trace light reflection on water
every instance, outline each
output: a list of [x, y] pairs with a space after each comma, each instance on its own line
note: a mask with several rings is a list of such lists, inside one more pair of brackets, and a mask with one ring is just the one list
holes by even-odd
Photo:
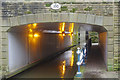
[[73, 66], [74, 62], [74, 51], [72, 51], [72, 55], [70, 59], [70, 66]]
[[65, 59], [62, 63], [62, 64], [59, 69], [60, 69], [61, 73], [61, 78], [64, 78], [64, 76], [66, 69], [66, 62]]
[[[61, 78], [65, 78], [65, 76], [70, 70], [71, 69], [73, 68], [74, 62], [74, 51], [70, 50], [68, 51], [66, 51], [63, 56], [62, 54], [59, 60], [60, 60], [60, 62], [59, 69], [61, 77]], [[66, 54], [67, 54], [67, 55], [66, 56]]]
[[19, 78], [63, 78], [61, 79], [68, 78], [73, 78], [75, 75], [77, 71], [77, 67], [75, 63], [76, 59], [74, 56], [75, 56], [75, 52], [74, 54], [75, 51], [70, 50], [68, 51], [67, 51], [59, 56], [53, 60], [51, 61], [49, 61], [43, 64], [40, 64], [37, 66], [16, 76], [14, 77]]

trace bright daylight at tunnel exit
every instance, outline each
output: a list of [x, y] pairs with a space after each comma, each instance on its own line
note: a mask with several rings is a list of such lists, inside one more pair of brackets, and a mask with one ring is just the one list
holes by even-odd
[[43, 80], [94, 80], [119, 80], [120, 78], [120, 31], [120, 25], [119, 21], [120, 21], [120, 0], [0, 0], [0, 80], [20, 80], [18, 79], [25, 80], [36, 80], [34, 79]]

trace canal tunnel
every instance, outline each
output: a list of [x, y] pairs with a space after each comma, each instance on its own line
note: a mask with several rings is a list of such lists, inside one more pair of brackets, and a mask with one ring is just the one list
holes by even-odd
[[[61, 23], [36, 23], [20, 26], [14, 27], [9, 29], [8, 32], [9, 50], [9, 72], [14, 72], [26, 66], [36, 62], [42, 60], [55, 53], [56, 55], [57, 53], [58, 52], [64, 50], [64, 49], [74, 45], [77, 45], [79, 41], [78, 37], [78, 33], [81, 31], [93, 31], [98, 33], [99, 37], [99, 46], [102, 52], [103, 58], [100, 59], [104, 59], [104, 62], [107, 67], [107, 31], [104, 27], [95, 25], [88, 24], [74, 23], [67, 23], [63, 22]], [[82, 34], [81, 34], [79, 35], [84, 35]]]
[[[10, 72], [13, 72], [27, 65], [43, 59], [47, 57], [48, 56], [52, 55], [52, 54], [60, 51], [68, 47], [68, 46], [72, 46], [72, 42], [70, 41], [71, 37], [67, 33], [64, 37], [64, 34], [58, 34], [59, 32], [59, 28], [61, 28], [61, 26], [64, 26], [64, 24], [56, 23], [48, 23], [46, 24], [42, 23], [40, 24], [30, 24], [26, 26], [23, 26], [15, 27], [9, 30], [8, 34], [9, 40], [9, 68]], [[70, 24], [65, 24], [67, 25], [69, 29], [69, 25]], [[66, 28], [66, 30], [67, 30], [67, 26]]]

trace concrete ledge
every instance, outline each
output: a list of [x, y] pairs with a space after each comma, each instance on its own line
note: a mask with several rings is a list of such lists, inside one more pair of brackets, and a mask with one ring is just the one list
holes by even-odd
[[69, 14], [67, 13], [61, 13], [60, 16], [60, 22], [69, 22]]
[[58, 13], [52, 13], [52, 21], [55, 22], [60, 22], [60, 14]]
[[103, 24], [103, 16], [96, 16], [95, 19], [95, 24], [100, 25], [102, 26]]
[[40, 14], [36, 14], [35, 13], [36, 23], [43, 22], [44, 22], [44, 14], [42, 13], [38, 13]]
[[11, 27], [12, 26], [18, 26], [19, 24], [18, 25], [18, 21], [17, 17], [14, 17], [10, 18]]
[[24, 15], [20, 16], [18, 16], [18, 21], [19, 25], [22, 25], [27, 24], [26, 16]]
[[114, 20], [113, 17], [110, 17], [104, 16], [104, 26], [107, 25], [113, 25], [114, 24]]
[[3, 19], [2, 25], [5, 26], [16, 26], [25, 25], [33, 23], [49, 22], [69, 22], [84, 23], [96, 25], [101, 25], [99, 26], [103, 25], [103, 21], [104, 21], [104, 25], [111, 25], [113, 24], [113, 20], [112, 17], [108, 17], [98, 16], [90, 14], [73, 13], [39, 13], [37, 14], [31, 14], [25, 15], [14, 17], [9, 18], [5, 19]]
[[87, 17], [86, 22], [89, 24], [95, 24], [95, 15], [93, 15], [87, 14]]
[[71, 13], [70, 15], [69, 13], [69, 22], [77, 22], [78, 14]]
[[26, 15], [27, 24], [35, 23], [36, 19], [35, 21], [35, 15], [33, 14], [28, 14], [30, 15]]
[[78, 21], [76, 22], [85, 23], [86, 23], [86, 18], [87, 18], [86, 14], [78, 14]]
[[52, 22], [52, 14], [50, 13], [44, 13], [44, 19], [43, 17], [44, 21], [45, 22]]

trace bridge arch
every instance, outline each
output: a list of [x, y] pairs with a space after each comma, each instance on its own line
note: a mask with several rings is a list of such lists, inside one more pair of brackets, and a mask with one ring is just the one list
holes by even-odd
[[[113, 52], [113, 45], [112, 47], [113, 39], [113, 35], [110, 35], [114, 33], [112, 32], [113, 24], [113, 19], [112, 17], [100, 16], [93, 15], [89, 14], [85, 14], [71, 13], [42, 13], [38, 14], [33, 14], [20, 16], [14, 17], [4, 20], [3, 21], [2, 27], [4, 31], [4, 34], [9, 35], [9, 32], [20, 31], [20, 32], [26, 29], [29, 29], [27, 28], [28, 24], [32, 24], [36, 23], [38, 25], [42, 25], [43, 30], [50, 29], [45, 25], [49, 25], [50, 24], [51, 28], [49, 28], [55, 30], [53, 29], [59, 30], [59, 26], [58, 26], [61, 22], [65, 22], [67, 24], [68, 28], [70, 23], [75, 23], [75, 27], [80, 27], [84, 29], [86, 31], [95, 31], [99, 33], [100, 39], [101, 49], [103, 46], [103, 50], [105, 47], [104, 53], [105, 51], [107, 56], [103, 57], [105, 58], [105, 61], [107, 67], [110, 62], [109, 61], [109, 54]], [[5, 47], [9, 50], [9, 37], [7, 35], [6, 38], [8, 41], [6, 41], [8, 45], [8, 46]], [[54, 27], [52, 26], [51, 25], [53, 22], [55, 26], [56, 25], [58, 25]], [[7, 51], [7, 56], [9, 53], [9, 51]], [[103, 37], [101, 36], [105, 35], [105, 37]], [[105, 38], [105, 42], [103, 39]], [[46, 26], [45, 28], [43, 27]], [[19, 28], [18, 30], [16, 29]], [[66, 30], [68, 30], [67, 28]]]

